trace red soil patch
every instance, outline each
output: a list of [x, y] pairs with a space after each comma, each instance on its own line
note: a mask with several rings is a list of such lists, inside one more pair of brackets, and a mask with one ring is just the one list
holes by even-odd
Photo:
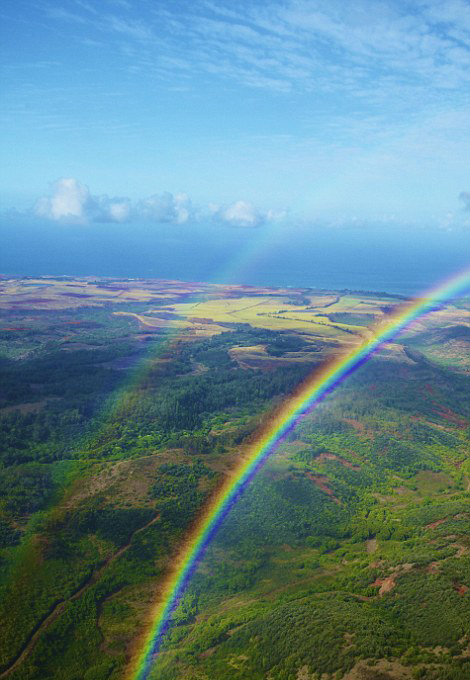
[[446, 517], [433, 522], [425, 526], [425, 528], [430, 529], [434, 529], [436, 528], [445, 522], [448, 518]]
[[350, 425], [357, 431], [362, 433], [365, 431], [365, 427], [363, 424], [356, 420], [349, 418], [342, 418], [341, 420], [346, 423]]
[[317, 461], [330, 460], [335, 460], [339, 462], [344, 466], [350, 469], [359, 470], [361, 466], [355, 465], [344, 459], [334, 454], [330, 453], [321, 453], [316, 459]]
[[426, 383], [423, 387], [423, 390], [429, 393], [429, 394], [433, 394], [435, 393], [435, 389], [432, 386], [432, 385]]
[[379, 596], [382, 596], [387, 593], [391, 591], [395, 586], [395, 582], [396, 574], [393, 574], [383, 579], [377, 578], [375, 582], [370, 585], [373, 587], [379, 587]]
[[362, 462], [361, 458], [358, 454], [353, 451], [349, 449], [348, 448], [348, 453], [354, 458], [359, 461]]
[[215, 652], [216, 648], [217, 647], [213, 647], [199, 654], [199, 658], [204, 659], [209, 657]]
[[388, 576], [384, 578], [377, 578], [373, 584], [370, 585], [373, 587], [379, 587], [379, 591], [378, 595], [381, 597], [385, 594], [391, 591], [395, 587], [397, 578], [400, 574], [409, 572], [414, 566], [412, 563], [404, 563], [393, 568], [393, 572]]
[[446, 407], [440, 406], [432, 411], [444, 419], [449, 421], [455, 424], [460, 428], [465, 428], [469, 426], [469, 421], [455, 413], [450, 409]]
[[329, 479], [325, 476], [321, 475], [314, 475], [307, 471], [307, 477], [316, 484], [317, 487], [329, 496], [338, 504], [341, 504], [340, 499], [336, 498], [332, 490], [328, 487], [326, 483]]
[[453, 588], [460, 596], [464, 596], [468, 590], [468, 587], [464, 585], [454, 582], [453, 584]]

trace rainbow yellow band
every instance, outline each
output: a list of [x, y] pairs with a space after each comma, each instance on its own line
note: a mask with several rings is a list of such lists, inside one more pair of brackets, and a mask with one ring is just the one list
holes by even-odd
[[260, 433], [243, 458], [214, 496], [205, 513], [194, 527], [175, 563], [172, 571], [163, 587], [162, 595], [152, 615], [153, 624], [145, 636], [140, 653], [134, 660], [129, 677], [135, 680], [147, 680], [173, 612], [186, 588], [189, 580], [204, 552], [216, 533], [224, 519], [254, 476], [282, 439], [306, 413], [368, 359], [382, 344], [390, 340], [417, 318], [438, 308], [442, 304], [464, 293], [470, 286], [470, 269], [467, 269], [416, 300], [401, 307], [400, 311], [379, 325], [372, 336], [319, 372], [315, 372], [300, 387], [273, 415], [269, 422]]

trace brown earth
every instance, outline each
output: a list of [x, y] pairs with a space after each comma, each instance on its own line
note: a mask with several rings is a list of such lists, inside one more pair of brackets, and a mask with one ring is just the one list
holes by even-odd
[[330, 453], [322, 453], [315, 459], [318, 461], [331, 460], [335, 460], [339, 462], [344, 466], [350, 469], [359, 470], [360, 466], [352, 464], [352, 463], [334, 454]]
[[434, 529], [441, 525], [442, 524], [447, 521], [448, 518], [446, 517], [432, 522], [425, 526], [425, 528], [430, 529]]
[[332, 498], [337, 504], [341, 504], [341, 501], [335, 496], [333, 491], [328, 487], [326, 483], [329, 479], [323, 475], [314, 475], [308, 471], [306, 474], [309, 479], [315, 483], [317, 487]]
[[403, 665], [396, 661], [380, 660], [362, 660], [357, 662], [353, 669], [343, 676], [342, 680], [413, 680], [412, 669]]
[[366, 540], [366, 550], [368, 554], [372, 554], [376, 551], [378, 546], [377, 543], [377, 539], [373, 538], [371, 539]]
[[436, 404], [437, 408], [434, 408], [432, 411], [444, 419], [449, 421], [456, 425], [460, 428], [467, 428], [469, 425], [469, 420], [457, 414], [450, 409], [446, 407]]
[[385, 594], [391, 591], [396, 586], [395, 581], [396, 575], [395, 573], [383, 579], [377, 578], [375, 582], [371, 584], [371, 587], [380, 587], [378, 595], [382, 597]]
[[464, 596], [469, 589], [468, 586], [457, 583], [459, 582], [454, 582], [453, 584], [453, 588], [460, 596]]

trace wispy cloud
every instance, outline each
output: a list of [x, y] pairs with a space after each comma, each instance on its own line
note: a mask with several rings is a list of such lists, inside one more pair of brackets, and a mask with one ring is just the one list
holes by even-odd
[[99, 5], [86, 0], [66, 0], [60, 5], [45, 3], [41, 5], [48, 20], [73, 24], [76, 41], [93, 49], [101, 40], [126, 62], [128, 72], [143, 78], [150, 88], [157, 79], [173, 91], [176, 86], [188, 87], [188, 79], [204, 78], [222, 80], [225, 84], [266, 91], [278, 95], [307, 94], [314, 97], [312, 113], [323, 99], [337, 100], [337, 108], [369, 113], [386, 112], [389, 120], [434, 106], [445, 109], [470, 103], [470, 5], [465, 0], [418, 0], [408, 3], [391, 0], [357, 0], [348, 4], [338, 0], [268, 0], [257, 3], [234, 3], [227, 0], [195, 0], [182, 11], [181, 4], [167, 1], [134, 5], [124, 0], [108, 0]]
[[382, 96], [418, 88], [421, 96], [443, 89], [456, 89], [470, 81], [470, 12], [468, 3], [461, 0], [419, 0], [411, 5], [393, 0], [357, 0], [352, 4], [336, 0], [274, 0], [249, 4], [196, 0], [182, 13], [180, 3], [139, 4], [137, 9], [124, 2], [105, 5], [98, 16], [84, 0], [70, 0], [63, 7], [48, 7], [49, 18], [80, 23], [86, 22], [95, 29], [113, 35], [133, 48], [133, 65], [152, 63], [157, 73], [165, 67], [165, 60], [173, 59], [172, 72], [175, 76], [178, 69], [230, 78], [246, 86], [284, 92], [295, 90], [323, 91], [342, 90], [361, 97], [380, 91]]

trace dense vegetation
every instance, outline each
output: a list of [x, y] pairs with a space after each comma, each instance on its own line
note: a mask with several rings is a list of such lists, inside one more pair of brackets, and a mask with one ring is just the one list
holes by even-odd
[[[229, 331], [200, 340], [158, 332], [141, 340], [135, 322], [100, 307], [62, 312], [61, 323], [80, 322], [66, 341], [53, 314], [32, 312], [29, 332], [5, 331], [0, 339], [8, 348], [0, 359], [0, 620], [0, 676], [18, 680], [110, 680], [122, 677], [131, 645], [142, 629], [157, 586], [187, 530], [243, 444], [263, 419], [312, 369], [312, 363], [284, 362], [268, 371], [243, 369], [230, 357], [230, 348], [262, 345], [274, 359], [304, 350], [320, 353], [322, 343], [309, 344], [300, 336], [234, 324]], [[298, 425], [228, 516], [179, 606], [153, 677], [165, 680], [189, 679], [292, 680], [341, 679], [362, 658], [371, 670], [384, 658], [424, 680], [461, 680], [469, 675], [469, 515], [465, 495], [469, 479], [470, 411], [468, 375], [430, 360], [410, 341], [408, 360], [374, 359]], [[375, 670], [377, 678], [394, 679], [392, 671]], [[127, 305], [128, 310], [140, 312], [141, 304]], [[4, 322], [14, 328], [15, 317]]]
[[[426, 366], [402, 367], [401, 376], [387, 363], [375, 362], [348, 383], [332, 403], [322, 405], [312, 417], [303, 421], [232, 512], [188, 592], [194, 614], [191, 620], [177, 621], [165, 648], [175, 653], [163, 655], [154, 678], [250, 678], [296, 679], [301, 668], [314, 679], [324, 672], [340, 679], [360, 658], [393, 660], [413, 670], [413, 678], [468, 678], [468, 577], [470, 564], [468, 534], [470, 516], [467, 503], [469, 430], [453, 428], [435, 412], [468, 414], [469, 405], [465, 398], [468, 379]], [[435, 391], [431, 401], [421, 392], [430, 380]], [[370, 387], [378, 382], [388, 388], [370, 397]], [[402, 391], [404, 373], [407, 379], [407, 396]], [[312, 480], [327, 484], [329, 494]]]

